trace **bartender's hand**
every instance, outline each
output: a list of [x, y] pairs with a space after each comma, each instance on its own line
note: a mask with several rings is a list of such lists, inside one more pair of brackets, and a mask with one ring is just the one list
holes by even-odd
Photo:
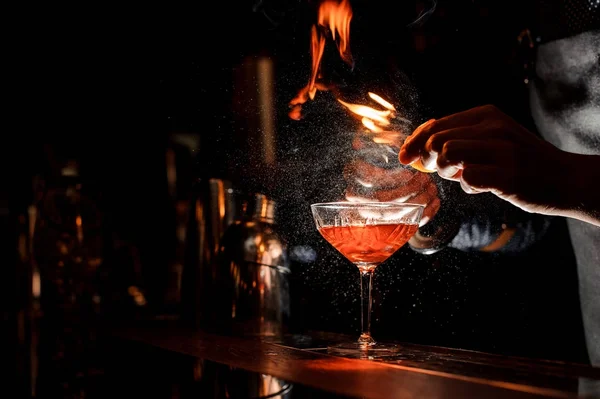
[[426, 205], [420, 225], [425, 225], [438, 212], [440, 205], [436, 184], [432, 180], [430, 175], [406, 168], [399, 167], [392, 169], [384, 169], [371, 164], [363, 160], [357, 159], [346, 165], [344, 172], [344, 177], [348, 184], [345, 194], [347, 200], [355, 202], [372, 200], [416, 203]]
[[431, 120], [420, 126], [405, 141], [399, 154], [399, 161], [405, 165], [420, 161], [425, 168], [436, 171], [443, 178], [459, 182], [466, 193], [490, 192], [529, 212], [572, 217], [600, 225], [600, 203], [598, 191], [600, 156], [574, 154], [563, 151], [537, 137], [494, 106], [486, 105], [455, 114], [436, 120]]

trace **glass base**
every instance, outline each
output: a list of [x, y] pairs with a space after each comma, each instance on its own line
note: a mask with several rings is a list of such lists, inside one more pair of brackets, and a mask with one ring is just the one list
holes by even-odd
[[353, 342], [347, 342], [329, 346], [327, 349], [328, 353], [336, 355], [341, 355], [347, 357], [365, 359], [371, 359], [380, 357], [393, 355], [401, 350], [400, 345], [389, 343], [381, 343], [377, 342], [365, 343], [355, 341]]

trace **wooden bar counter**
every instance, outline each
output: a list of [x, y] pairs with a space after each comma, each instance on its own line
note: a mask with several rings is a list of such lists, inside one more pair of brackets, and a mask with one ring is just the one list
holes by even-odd
[[557, 398], [600, 397], [600, 368], [562, 362], [510, 357], [463, 350], [407, 344], [402, 344], [402, 350], [392, 355], [373, 359], [348, 358], [328, 354], [326, 345], [352, 338], [334, 334], [318, 332], [302, 335], [287, 335], [280, 339], [242, 337], [218, 335], [170, 326], [138, 328], [124, 328], [113, 330], [111, 335], [126, 345], [139, 345], [221, 364], [257, 373], [273, 376], [294, 384], [300, 384], [344, 397], [375, 398]]

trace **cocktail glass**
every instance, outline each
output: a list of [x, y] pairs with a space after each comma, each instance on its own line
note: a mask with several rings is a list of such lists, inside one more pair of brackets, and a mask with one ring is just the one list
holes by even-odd
[[396, 351], [400, 348], [396, 344], [375, 342], [370, 333], [372, 290], [372, 276], [375, 269], [406, 243], [417, 230], [424, 209], [424, 205], [390, 202], [332, 202], [312, 204], [311, 209], [319, 233], [346, 258], [358, 267], [360, 273], [361, 297], [361, 334], [357, 341], [338, 344], [327, 348], [332, 352], [365, 354]]

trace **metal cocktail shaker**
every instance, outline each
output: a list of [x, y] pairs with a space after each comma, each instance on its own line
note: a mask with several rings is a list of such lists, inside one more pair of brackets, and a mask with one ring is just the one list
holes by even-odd
[[284, 331], [289, 317], [290, 305], [288, 276], [290, 272], [286, 245], [277, 231], [275, 221], [275, 202], [263, 194], [245, 194], [234, 190], [229, 182], [216, 178], [198, 184], [196, 195], [192, 202], [186, 247], [186, 259], [182, 282], [183, 318], [194, 327], [214, 332], [250, 335], [277, 336]]

